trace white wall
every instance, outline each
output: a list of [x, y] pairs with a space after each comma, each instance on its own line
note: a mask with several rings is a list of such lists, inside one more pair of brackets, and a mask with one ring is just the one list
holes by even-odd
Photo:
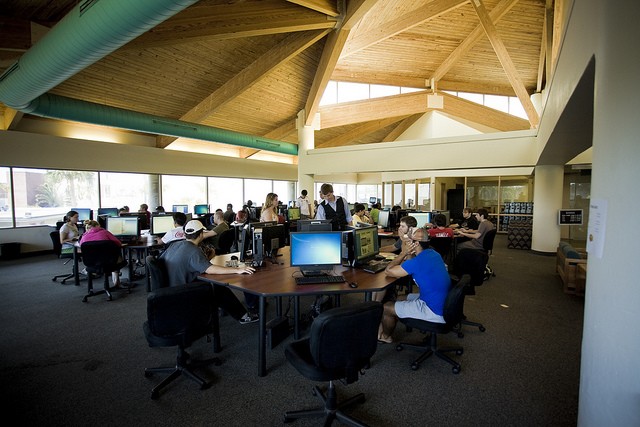
[[[432, 111], [426, 113], [396, 139], [397, 141], [404, 140], [415, 140], [431, 138], [452, 137], [458, 137], [462, 135], [476, 135], [482, 133], [475, 128], [467, 125], [458, 120], [454, 120], [436, 111]], [[482, 127], [484, 132], [491, 132], [492, 130], [486, 127]]]

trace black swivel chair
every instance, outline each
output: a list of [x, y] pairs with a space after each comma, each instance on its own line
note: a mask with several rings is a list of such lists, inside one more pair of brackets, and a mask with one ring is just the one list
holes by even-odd
[[434, 237], [429, 240], [429, 247], [433, 249], [440, 254], [444, 262], [448, 265], [450, 264], [453, 241], [453, 238], [449, 237]]
[[178, 347], [176, 362], [172, 367], [145, 368], [145, 376], [150, 377], [157, 373], [170, 373], [166, 378], [152, 389], [151, 398], [157, 399], [161, 390], [181, 375], [185, 375], [199, 384], [202, 390], [210, 387], [210, 383], [194, 372], [193, 368], [214, 364], [218, 367], [222, 362], [218, 358], [196, 361], [192, 360], [187, 350], [195, 341], [211, 333], [216, 323], [217, 315], [214, 306], [213, 287], [209, 284], [196, 282], [172, 287], [160, 288], [149, 294], [147, 298], [147, 320], [143, 326], [144, 333], [150, 347]]
[[[60, 242], [60, 234], [58, 230], [50, 232], [50, 237], [52, 241], [53, 249], [54, 254], [60, 259], [66, 259], [63, 265], [65, 265], [74, 258], [72, 254], [62, 254], [62, 245]], [[57, 281], [57, 279], [62, 278], [61, 283], [63, 284], [74, 276], [74, 272], [66, 274], [57, 275], [52, 278], [52, 281]]]
[[[111, 289], [109, 285], [109, 279], [112, 272], [117, 271], [126, 266], [127, 262], [121, 259], [121, 248], [112, 241], [107, 240], [103, 241], [91, 241], [82, 243], [80, 249], [82, 254], [83, 262], [86, 268], [88, 280], [88, 292], [82, 301], [86, 303], [89, 297], [102, 294], [106, 294], [110, 302], [112, 300]], [[93, 274], [100, 275], [104, 275], [104, 288], [98, 291], [94, 291], [93, 286]], [[131, 288], [127, 287], [128, 293]]]
[[[488, 262], [488, 254], [482, 250], [470, 249], [462, 249], [456, 257], [452, 271], [455, 276], [460, 277], [464, 275], [469, 275], [470, 279], [469, 285], [467, 289], [466, 295], [476, 295], [475, 288], [483, 285], [484, 279], [485, 269]], [[458, 335], [461, 339], [464, 335], [460, 326], [465, 325], [477, 327], [482, 332], [487, 331], [482, 323], [469, 321], [464, 314], [460, 325], [457, 329]]]
[[302, 417], [325, 417], [324, 426], [330, 426], [334, 419], [351, 426], [364, 426], [366, 425], [344, 414], [340, 409], [364, 401], [365, 397], [362, 393], [338, 404], [337, 394], [334, 384], [334, 380], [344, 379], [347, 384], [357, 381], [359, 375], [364, 368], [369, 366], [370, 359], [376, 351], [378, 330], [384, 307], [378, 302], [366, 302], [359, 304], [336, 308], [323, 312], [314, 320], [308, 337], [288, 344], [285, 350], [286, 359], [303, 375], [312, 381], [329, 381], [326, 397], [317, 385], [313, 387], [313, 394], [321, 398], [325, 405], [321, 408], [313, 410], [287, 411], [284, 415], [284, 421], [289, 422]]
[[[497, 231], [495, 228], [487, 232], [483, 240], [483, 247], [485, 252], [490, 256], [492, 253], [495, 238]], [[487, 260], [486, 271], [487, 279], [491, 277], [495, 277], [493, 270], [489, 265]]]
[[463, 355], [463, 348], [458, 346], [452, 347], [439, 347], [437, 340], [438, 334], [446, 334], [451, 331], [461, 322], [463, 315], [463, 309], [465, 293], [470, 280], [468, 275], [461, 278], [459, 282], [452, 287], [449, 291], [445, 302], [444, 311], [444, 318], [446, 323], [436, 323], [414, 318], [402, 318], [399, 320], [407, 326], [429, 334], [423, 342], [419, 344], [413, 344], [401, 343], [396, 346], [396, 350], [400, 351], [406, 346], [421, 350], [425, 350], [417, 359], [412, 362], [411, 367], [413, 370], [417, 370], [422, 362], [433, 354], [452, 365], [452, 372], [457, 375], [461, 369], [460, 364], [443, 353], [450, 352], [456, 352], [457, 355]]
[[219, 237], [217, 242], [216, 253], [221, 255], [230, 253], [235, 240], [235, 229], [230, 229], [222, 232]]

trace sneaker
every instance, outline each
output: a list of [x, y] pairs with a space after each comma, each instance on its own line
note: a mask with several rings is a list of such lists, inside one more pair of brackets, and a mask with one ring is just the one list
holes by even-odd
[[253, 323], [259, 320], [259, 316], [257, 314], [253, 314], [247, 313], [238, 321], [242, 324], [246, 324]]

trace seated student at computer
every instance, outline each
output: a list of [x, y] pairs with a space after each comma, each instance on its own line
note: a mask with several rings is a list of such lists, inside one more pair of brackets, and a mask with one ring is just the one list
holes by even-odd
[[73, 247], [75, 243], [79, 238], [79, 231], [77, 227], [77, 224], [79, 220], [79, 212], [72, 210], [65, 215], [63, 219], [64, 223], [59, 231], [60, 242], [62, 246], [62, 253], [73, 253]]
[[183, 228], [187, 221], [187, 218], [185, 214], [181, 212], [174, 212], [173, 214], [174, 228], [165, 233], [161, 240], [164, 244], [168, 244], [176, 240], [184, 240], [185, 236], [184, 230]]
[[268, 193], [264, 204], [261, 210], [260, 222], [266, 222], [279, 221], [277, 208], [278, 206], [278, 195], [274, 193]]
[[332, 227], [334, 231], [344, 231], [347, 225], [352, 223], [352, 219], [347, 200], [342, 197], [334, 195], [333, 185], [325, 183], [321, 185], [320, 196], [323, 201], [317, 206], [316, 215], [316, 219], [328, 219], [332, 221]]
[[415, 217], [407, 215], [400, 219], [400, 224], [398, 228], [398, 238], [394, 244], [384, 246], [379, 249], [380, 252], [399, 253], [401, 252], [403, 245], [408, 243], [411, 241], [408, 235], [410, 230], [417, 227], [417, 221]]
[[472, 212], [471, 208], [468, 207], [463, 209], [463, 218], [458, 220], [450, 225], [451, 228], [464, 228], [472, 230], [477, 230], [479, 223], [475, 216]]
[[213, 221], [213, 228], [207, 232], [205, 232], [205, 238], [209, 238], [209, 242], [213, 247], [217, 247], [217, 243], [220, 236], [223, 232], [230, 229], [229, 224], [224, 220], [223, 211], [216, 211], [212, 217]]
[[376, 224], [377, 225], [379, 217], [380, 207], [381, 207], [380, 203], [373, 203], [369, 215], [372, 224]]
[[[101, 227], [97, 221], [91, 220], [85, 220], [84, 222], [85, 232], [80, 240], [80, 244], [93, 241], [104, 241], [108, 240], [113, 242], [116, 246], [121, 247], [122, 245], [121, 241], [109, 231]], [[120, 270], [112, 272], [112, 277], [113, 287], [119, 288], [120, 284]], [[121, 256], [118, 260], [119, 263], [123, 261]]]
[[356, 226], [361, 223], [366, 224], [371, 224], [371, 221], [365, 209], [364, 204], [360, 203], [356, 203], [354, 207], [354, 213], [352, 217], [352, 221], [351, 225]]
[[453, 229], [446, 227], [447, 223], [446, 215], [442, 214], [436, 214], [433, 219], [434, 227], [428, 229], [428, 234], [430, 238], [450, 237], [454, 237]]
[[457, 244], [457, 250], [458, 252], [463, 249], [477, 249], [482, 250], [484, 249], [483, 244], [484, 238], [487, 232], [494, 229], [494, 225], [488, 218], [488, 212], [485, 208], [480, 208], [475, 215], [479, 223], [478, 230], [470, 230], [460, 229], [456, 230], [456, 233], [461, 236], [469, 238], [470, 240]]
[[445, 265], [440, 255], [432, 249], [428, 249], [427, 232], [421, 228], [416, 228], [410, 235], [411, 242], [403, 248], [402, 252], [387, 266], [385, 272], [388, 276], [398, 278], [412, 276], [413, 280], [419, 287], [419, 293], [412, 293], [406, 296], [406, 300], [388, 301], [384, 303], [383, 317], [379, 329], [378, 339], [382, 342], [389, 343], [393, 342], [392, 335], [399, 318], [411, 317], [437, 323], [445, 323], [443, 316], [445, 302], [450, 285], [450, 278]]
[[[199, 220], [191, 220], [184, 226], [185, 240], [177, 241], [168, 246], [166, 250], [160, 255], [160, 259], [164, 261], [168, 275], [169, 286], [176, 286], [195, 281], [200, 274], [253, 274], [254, 269], [243, 265], [236, 267], [215, 266], [208, 260], [199, 246], [204, 238], [203, 232], [206, 228]], [[229, 288], [221, 286], [214, 286], [215, 297], [218, 306], [222, 308], [230, 315], [241, 323], [248, 323], [259, 320], [257, 316], [252, 316]]]

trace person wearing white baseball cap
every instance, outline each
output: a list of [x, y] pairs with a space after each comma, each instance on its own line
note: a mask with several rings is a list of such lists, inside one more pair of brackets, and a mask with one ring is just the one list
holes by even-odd
[[[185, 240], [176, 241], [170, 244], [160, 257], [165, 264], [170, 286], [176, 286], [195, 281], [200, 274], [252, 274], [255, 270], [250, 267], [242, 265], [238, 267], [227, 267], [212, 265], [198, 245], [204, 240], [204, 225], [198, 220], [191, 220], [184, 225]], [[220, 286], [214, 286], [214, 291], [217, 304], [235, 319], [244, 324], [258, 321], [257, 315], [250, 315], [247, 310], [229, 288]]]

